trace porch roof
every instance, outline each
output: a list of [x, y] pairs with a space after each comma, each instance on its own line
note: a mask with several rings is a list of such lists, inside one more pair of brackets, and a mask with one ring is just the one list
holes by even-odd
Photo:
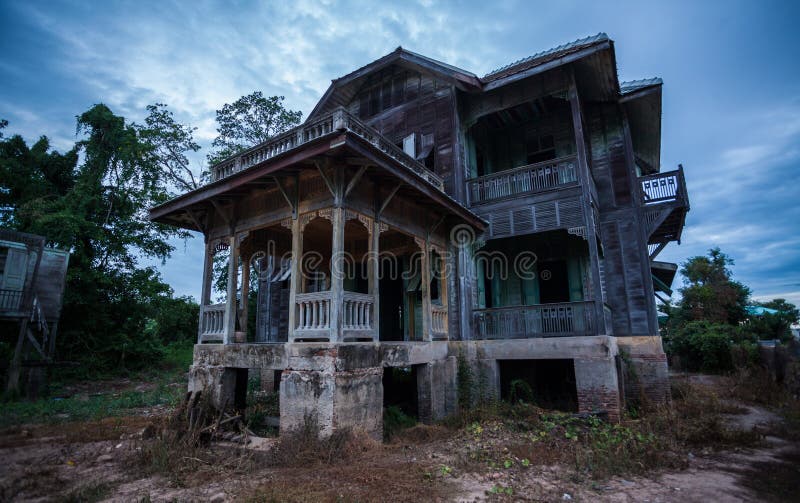
[[[301, 126], [241, 153], [212, 167], [214, 181], [150, 209], [149, 220], [191, 230], [202, 231], [195, 214], [217, 200], [231, 200], [256, 190], [277, 187], [276, 175], [295, 175], [306, 169], [315, 169], [315, 162], [327, 158], [341, 162], [356, 162], [368, 167], [367, 173], [386, 179], [386, 186], [400, 185], [399, 193], [411, 193], [418, 204], [434, 208], [446, 215], [456, 223], [466, 223], [482, 231], [487, 226], [486, 222], [447, 194], [444, 190], [441, 179], [377, 132], [341, 109], [328, 115], [328, 126], [319, 130], [319, 125]], [[317, 134], [310, 135], [303, 128], [316, 127]]]

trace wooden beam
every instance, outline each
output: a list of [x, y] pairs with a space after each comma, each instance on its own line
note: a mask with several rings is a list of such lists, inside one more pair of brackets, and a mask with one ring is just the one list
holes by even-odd
[[232, 229], [232, 220], [231, 215], [227, 214], [227, 210], [222, 207], [215, 199], [210, 199], [210, 201], [214, 207], [217, 212], [223, 219], [228, 227]]
[[332, 196], [334, 197], [336, 196], [334, 187], [332, 182], [329, 178], [325, 172], [324, 168], [320, 162], [314, 162], [321, 176]]
[[350, 181], [347, 186], [345, 190], [343, 198], [346, 199], [349, 194], [354, 188], [363, 175], [367, 168], [367, 166], [362, 166]]
[[293, 213], [296, 212], [296, 205], [292, 200], [283, 186], [280, 180], [275, 176], [271, 176], [277, 186], [280, 193], [284, 197]]
[[186, 212], [189, 217], [196, 226], [197, 226], [198, 230], [204, 234], [206, 233], [206, 227], [202, 224], [201, 223], [199, 219], [195, 214], [194, 210], [190, 208], [187, 208]]
[[446, 216], [447, 215], [442, 215], [437, 221], [427, 232], [428, 236], [430, 236], [439, 226], [445, 220]]
[[391, 191], [379, 208], [377, 214], [379, 216], [382, 214], [394, 197], [404, 184], [399, 182]]

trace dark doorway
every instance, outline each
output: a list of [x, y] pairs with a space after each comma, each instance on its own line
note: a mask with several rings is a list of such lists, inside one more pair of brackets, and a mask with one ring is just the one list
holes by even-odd
[[551, 303], [569, 302], [569, 286], [566, 261], [559, 260], [553, 261], [544, 261], [539, 264], [539, 278], [540, 302], [544, 304]]
[[383, 377], [383, 385], [384, 407], [394, 406], [398, 408], [406, 415], [415, 418], [418, 416], [418, 401], [417, 376], [415, 367], [390, 367], [384, 368]]
[[390, 266], [382, 261], [381, 266], [379, 285], [379, 296], [380, 300], [379, 309], [379, 339], [382, 341], [403, 341], [403, 321], [404, 317], [403, 308], [403, 282], [402, 277], [398, 274], [390, 274]]
[[501, 392], [502, 400], [531, 401], [540, 407], [568, 412], [577, 412], [578, 408], [577, 391], [573, 359], [543, 359], [539, 360], [507, 360], [499, 361]]

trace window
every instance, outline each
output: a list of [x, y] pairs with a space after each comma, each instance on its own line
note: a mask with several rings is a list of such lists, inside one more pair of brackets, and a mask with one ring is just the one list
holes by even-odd
[[530, 130], [526, 132], [526, 160], [528, 164], [532, 164], [551, 160], [555, 158], [555, 148], [554, 139], [552, 134], [539, 134], [534, 131]]

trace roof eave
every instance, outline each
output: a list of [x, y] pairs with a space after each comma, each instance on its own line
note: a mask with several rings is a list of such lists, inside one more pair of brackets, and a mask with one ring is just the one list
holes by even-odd
[[483, 90], [490, 91], [509, 84], [580, 60], [603, 50], [612, 49], [613, 45], [612, 40], [606, 40], [593, 45], [579, 50], [516, 73], [494, 80], [484, 83]]

